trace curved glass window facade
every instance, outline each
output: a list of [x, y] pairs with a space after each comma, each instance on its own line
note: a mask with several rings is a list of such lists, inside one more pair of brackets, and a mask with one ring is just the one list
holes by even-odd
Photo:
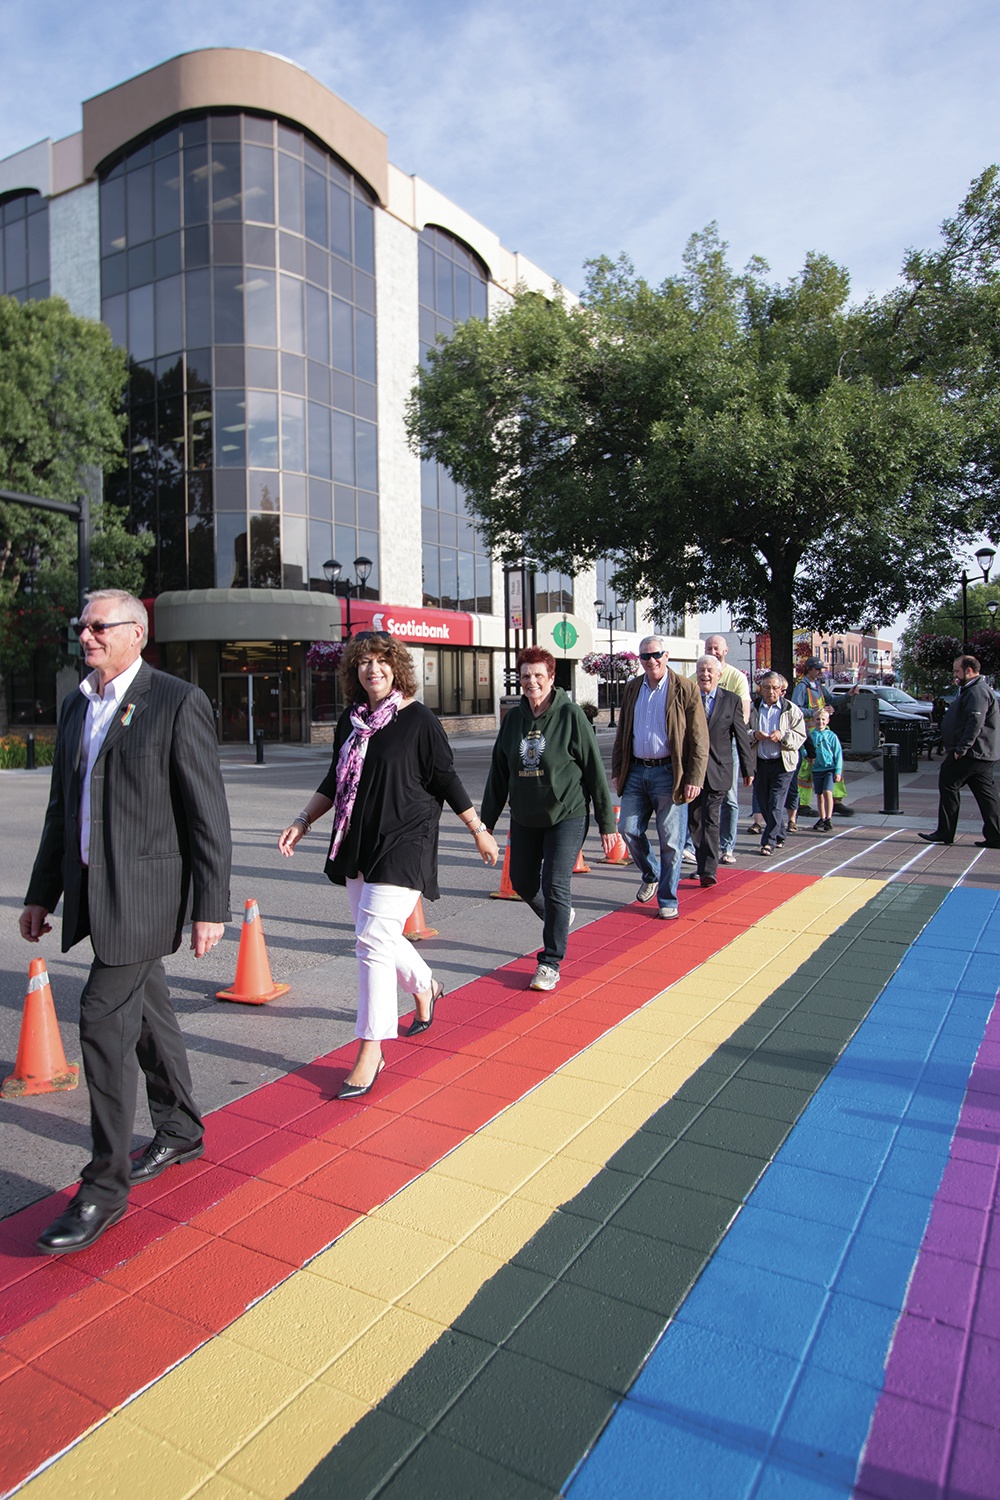
[[0, 199], [0, 294], [10, 295], [21, 301], [47, 298], [50, 294], [48, 201], [36, 191], [12, 193]]
[[109, 480], [109, 496], [128, 506], [133, 526], [155, 533], [147, 590], [245, 586], [328, 589], [322, 564], [331, 557], [370, 556], [375, 564], [365, 594], [379, 597], [374, 228], [373, 200], [362, 182], [301, 130], [273, 119], [242, 113], [207, 113], [172, 124], [103, 166], [100, 176], [102, 316], [130, 357], [128, 468]]
[[[425, 460], [421, 476], [423, 596], [424, 606], [488, 613], [492, 610], [492, 579], [490, 559], [468, 513], [464, 492], [440, 465]], [[449, 337], [458, 323], [470, 317], [487, 318], [487, 274], [476, 256], [460, 241], [441, 229], [429, 226], [421, 232], [419, 242], [419, 328], [421, 364], [439, 334]]]
[[636, 613], [634, 601], [619, 595], [610, 581], [620, 562], [614, 558], [603, 558], [598, 560], [596, 565], [597, 581], [597, 592], [596, 597], [604, 602], [607, 612], [617, 615], [615, 629], [623, 632], [636, 630]]
[[574, 588], [573, 579], [570, 575], [554, 570], [543, 572], [537, 572], [534, 576], [536, 614], [572, 612], [574, 607]]

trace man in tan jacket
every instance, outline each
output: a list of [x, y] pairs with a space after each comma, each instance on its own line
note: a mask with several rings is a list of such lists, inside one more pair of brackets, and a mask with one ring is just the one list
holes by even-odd
[[[659, 917], [667, 919], [678, 917], [677, 892], [687, 825], [687, 806], [702, 790], [708, 755], [708, 728], [697, 684], [676, 674], [668, 665], [668, 653], [662, 637], [650, 636], [639, 644], [644, 675], [626, 685], [612, 757], [612, 778], [621, 798], [619, 829], [642, 877], [636, 899], [644, 903], [657, 896]], [[647, 836], [649, 821], [655, 813], [659, 848], [654, 851]]]

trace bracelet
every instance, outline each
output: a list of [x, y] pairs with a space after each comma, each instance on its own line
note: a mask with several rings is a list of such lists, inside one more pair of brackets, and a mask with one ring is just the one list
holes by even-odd
[[303, 812], [291, 819], [293, 823], [300, 823], [303, 827], [304, 833], [308, 833], [312, 826], [312, 820]]
[[480, 821], [477, 826], [467, 825], [469, 826], [474, 838], [476, 838], [483, 832], [489, 832], [489, 830], [484, 822]]

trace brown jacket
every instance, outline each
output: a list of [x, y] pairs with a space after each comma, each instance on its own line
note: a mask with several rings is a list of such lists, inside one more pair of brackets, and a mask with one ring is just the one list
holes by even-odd
[[[703, 786], [707, 767], [709, 734], [697, 682], [680, 676], [667, 667], [666, 734], [670, 750], [673, 774], [672, 802], [679, 804], [685, 802], [684, 785]], [[633, 726], [635, 705], [645, 677], [641, 676], [630, 681], [625, 687], [616, 737], [612, 753], [612, 779], [620, 794], [628, 776], [633, 757]]]

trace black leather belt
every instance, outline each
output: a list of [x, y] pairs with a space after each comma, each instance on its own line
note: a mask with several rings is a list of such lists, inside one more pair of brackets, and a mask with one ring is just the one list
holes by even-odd
[[633, 763], [645, 767], [654, 768], [671, 764], [671, 757], [667, 756], [656, 759], [646, 759], [638, 757], [633, 757]]

